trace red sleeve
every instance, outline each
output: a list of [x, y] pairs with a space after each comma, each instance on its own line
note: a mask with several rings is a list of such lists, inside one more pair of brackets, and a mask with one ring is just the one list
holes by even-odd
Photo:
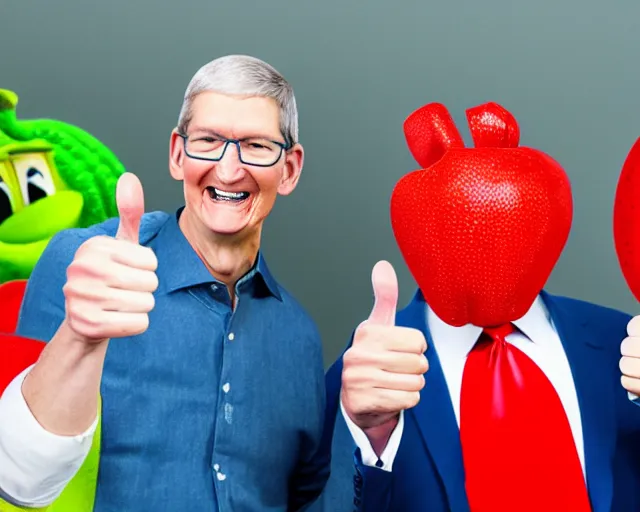
[[25, 291], [27, 280], [17, 280], [4, 283], [0, 285], [0, 333], [14, 333], [16, 329], [20, 309]]
[[20, 308], [27, 280], [19, 280], [5, 283], [0, 286], [0, 396], [10, 382], [25, 369], [37, 361], [46, 343], [26, 338], [20, 337], [14, 334], [16, 327]]
[[32, 364], [36, 363], [41, 353], [45, 346], [45, 343], [38, 341], [9, 334], [0, 333], [0, 396], [12, 380]]

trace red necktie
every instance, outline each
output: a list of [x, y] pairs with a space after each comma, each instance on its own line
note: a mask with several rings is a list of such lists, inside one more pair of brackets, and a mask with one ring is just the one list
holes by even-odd
[[468, 355], [463, 374], [460, 409], [460, 432], [466, 478], [466, 489], [471, 512], [587, 512], [591, 510], [582, 470], [568, 420], [561, 402], [553, 386], [537, 365], [524, 353], [506, 341], [506, 337], [516, 329], [510, 324], [486, 330]]

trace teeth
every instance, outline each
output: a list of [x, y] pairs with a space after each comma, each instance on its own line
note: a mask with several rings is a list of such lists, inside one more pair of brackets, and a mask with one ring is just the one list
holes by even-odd
[[238, 199], [242, 197], [244, 193], [238, 192], [239, 193], [232, 192], [228, 192], [224, 191], [214, 188], [215, 191], [217, 195], [224, 198], [233, 199]]
[[232, 200], [236, 200], [234, 201], [246, 199], [250, 194], [246, 192], [230, 192], [222, 190], [215, 188], [211, 188], [210, 190], [213, 199]]

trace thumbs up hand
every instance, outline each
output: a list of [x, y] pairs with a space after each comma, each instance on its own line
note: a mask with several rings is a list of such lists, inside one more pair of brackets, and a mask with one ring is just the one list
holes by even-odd
[[395, 326], [395, 318], [398, 295], [398, 284], [394, 269], [388, 262], [380, 261], [373, 268], [372, 281], [375, 298], [375, 304], [368, 320], [362, 323], [356, 330], [352, 344], [343, 357], [342, 392], [342, 404], [350, 419], [365, 432], [393, 421], [394, 425], [400, 412], [414, 406], [419, 402], [421, 390], [425, 383], [424, 375], [428, 369], [428, 362], [424, 354], [427, 347], [424, 335], [417, 329]]
[[628, 336], [623, 340], [620, 348], [621, 354], [621, 358], [619, 362], [619, 367], [621, 371], [621, 384], [630, 394], [635, 395], [632, 399], [637, 398], [640, 394], [640, 315], [632, 318], [627, 325], [627, 332]]
[[139, 228], [144, 209], [144, 197], [141, 183], [135, 175], [128, 173], [121, 175], [117, 185], [116, 198], [120, 220], [116, 237], [96, 236], [86, 241], [80, 246], [67, 270], [67, 281], [63, 289], [66, 301], [66, 322], [78, 339], [86, 343], [98, 343], [111, 338], [131, 336], [145, 332], [149, 323], [148, 314], [155, 305], [153, 294], [159, 283], [156, 275], [157, 259], [152, 250], [139, 245]]

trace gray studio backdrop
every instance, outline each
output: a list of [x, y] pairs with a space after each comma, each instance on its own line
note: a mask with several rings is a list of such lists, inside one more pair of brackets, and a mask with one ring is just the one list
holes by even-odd
[[632, 0], [438, 1], [341, 0], [303, 1], [282, 0], [226, 2], [210, 0], [112, 0], [105, 2], [26, 0], [0, 0], [2, 62], [0, 66], [0, 87], [18, 91], [20, 117], [52, 117], [80, 125], [105, 142], [144, 183], [148, 209], [173, 210], [182, 203], [181, 186], [170, 179], [167, 168], [169, 134], [176, 121], [184, 89], [193, 73], [205, 62], [227, 53], [246, 53], [265, 59], [279, 69], [294, 85], [300, 109], [301, 137], [306, 150], [306, 163], [299, 188], [292, 196], [280, 200], [265, 232], [264, 249], [273, 273], [306, 307], [321, 327], [327, 364], [339, 354], [354, 327], [367, 316], [372, 304], [370, 270], [379, 258], [393, 262], [400, 280], [400, 304], [408, 302], [415, 286], [395, 244], [389, 220], [388, 200], [396, 180], [416, 166], [405, 145], [401, 123], [412, 110], [432, 100], [446, 103], [469, 142], [463, 109], [490, 100], [500, 102], [516, 116], [521, 126], [521, 143], [546, 151], [564, 166], [572, 181], [575, 200], [575, 220], [569, 243], [549, 282], [548, 290], [640, 313], [622, 277], [613, 249], [611, 216], [616, 181], [627, 152], [640, 133], [640, 69], [637, 64], [640, 45], [640, 3]]

